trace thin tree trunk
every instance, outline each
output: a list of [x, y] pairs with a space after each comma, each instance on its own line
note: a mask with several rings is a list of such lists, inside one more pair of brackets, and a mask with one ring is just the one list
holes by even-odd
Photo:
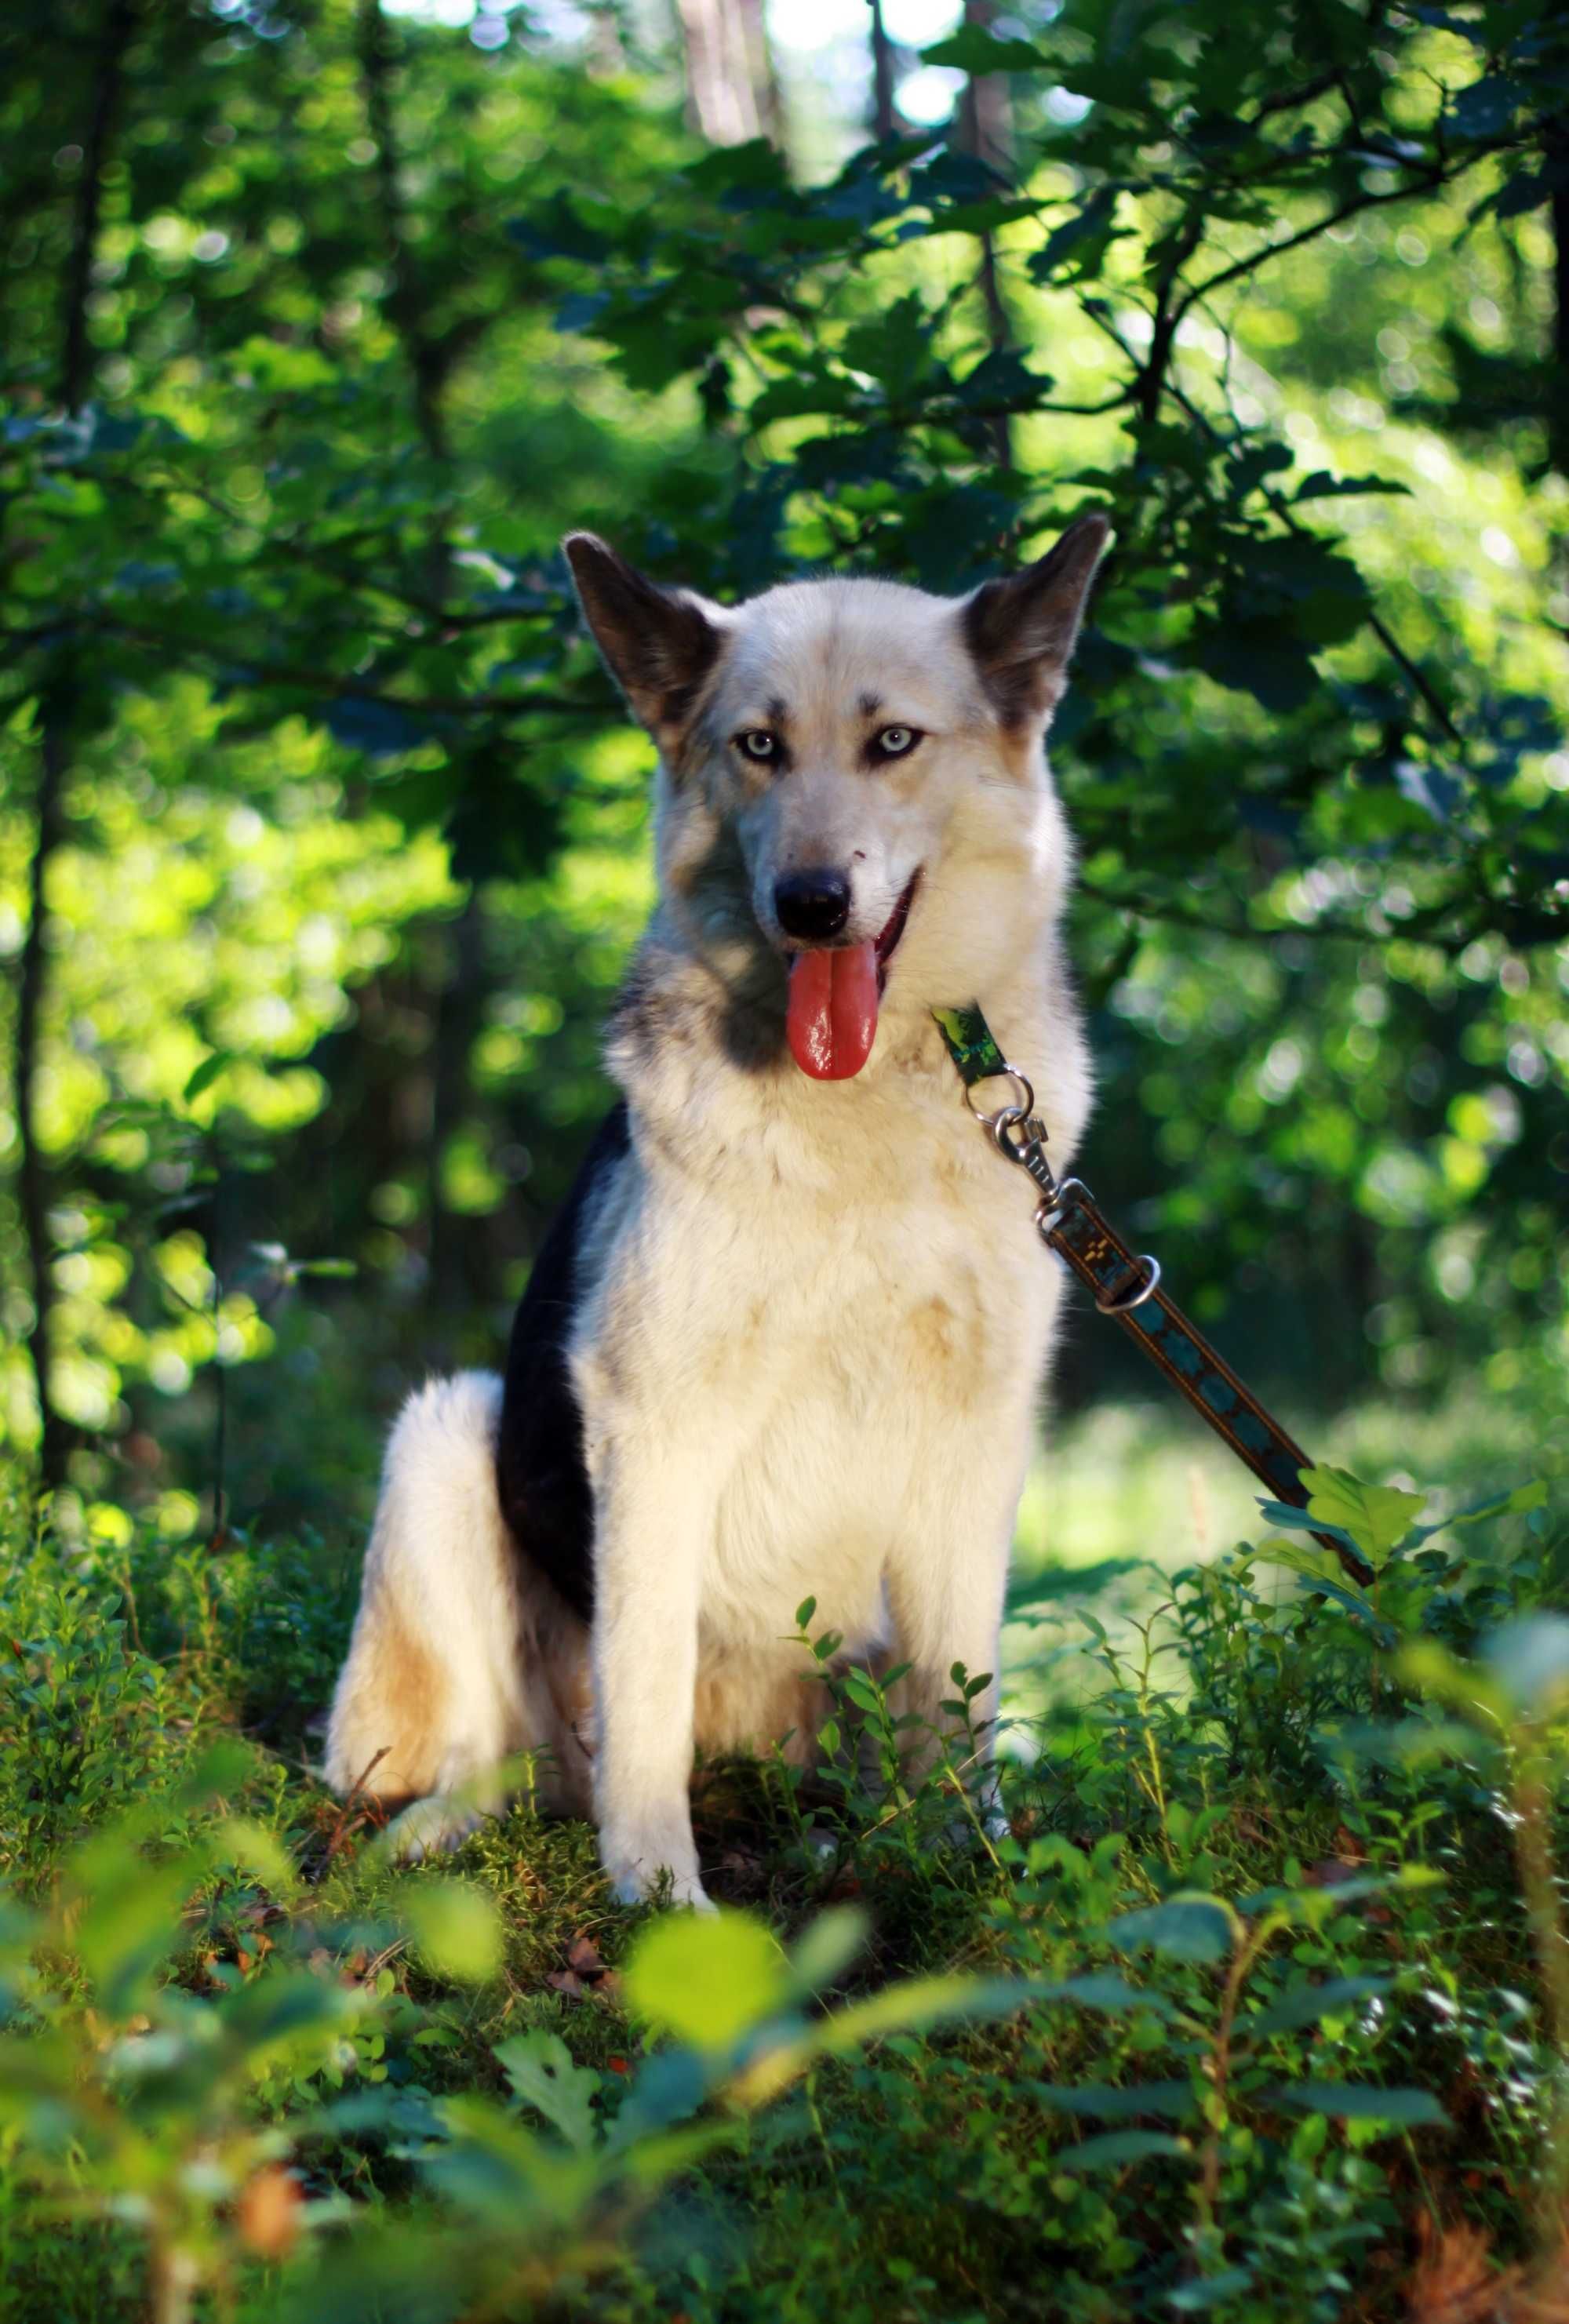
[[[378, 0], [359, 0], [358, 42], [367, 118], [376, 152], [376, 179], [382, 228], [393, 284], [389, 308], [412, 383], [415, 410], [421, 438], [431, 459], [446, 462], [450, 456], [441, 401], [448, 365], [429, 330], [425, 289], [408, 235], [401, 188], [402, 164], [392, 82], [395, 61], [392, 37]], [[443, 1149], [460, 1119], [468, 1089], [469, 1054], [478, 1019], [477, 978], [482, 959], [477, 889], [473, 884], [457, 924], [452, 972], [431, 996], [431, 1098], [425, 1160], [428, 1208], [424, 1300], [427, 1360], [440, 1360], [442, 1314], [457, 1282], [455, 1240], [442, 1213], [441, 1185]], [[426, 586], [433, 603], [444, 600], [449, 578], [449, 543], [438, 530], [430, 540]]]
[[[19, 1143], [19, 1198], [32, 1294], [33, 1319], [28, 1341], [41, 1417], [40, 1481], [49, 1490], [63, 1482], [70, 1434], [53, 1405], [51, 1389], [54, 1292], [48, 1221], [51, 1173], [44, 1159], [41, 1132], [42, 1036], [47, 991], [46, 920], [50, 867], [63, 832], [63, 791], [73, 744], [74, 657], [69, 642], [60, 649], [42, 695], [34, 843], [29, 875], [30, 915], [20, 967], [16, 1014], [14, 1070]], [[109, 145], [124, 83], [125, 56], [136, 27], [136, 0], [106, 0], [62, 291], [60, 401], [69, 417], [79, 415], [91, 387], [93, 359], [88, 335], [88, 304]]]
[[1554, 275], [1555, 300], [1554, 342], [1555, 372], [1549, 384], [1548, 409], [1549, 456], [1558, 475], [1569, 479], [1569, 186], [1563, 174], [1569, 170], [1569, 117], [1556, 123], [1547, 140], [1548, 157], [1558, 164], [1560, 180], [1551, 198], [1550, 216], [1554, 244]]
[[787, 125], [782, 90], [777, 71], [763, 0], [736, 0], [743, 34], [748, 73], [753, 88], [761, 134], [782, 152], [787, 148]]
[[47, 874], [62, 829], [62, 791], [68, 756], [66, 714], [46, 708], [42, 718], [40, 768], [35, 801], [35, 839], [30, 872], [30, 913], [20, 964], [15, 1023], [15, 1074], [19, 1136], [18, 1195], [32, 1290], [32, 1323], [27, 1338], [42, 1420], [40, 1462], [42, 1483], [51, 1490], [64, 1481], [69, 1434], [52, 1403], [50, 1389], [54, 1291], [48, 1220], [50, 1176], [43, 1157], [39, 1123], [41, 1035], [47, 973], [45, 939]]
[[758, 91], [753, 77], [742, 0], [675, 0], [682, 40], [691, 125], [712, 145], [741, 143], [761, 134], [762, 124]]
[[[960, 107], [960, 142], [963, 147], [1006, 180], [1012, 177], [1012, 120], [1007, 84], [1001, 75], [972, 76], [966, 86]], [[1001, 290], [993, 234], [986, 229], [981, 235], [981, 259], [977, 280], [986, 313], [989, 341], [994, 352], [1012, 345], [1012, 328]], [[1007, 414], [999, 414], [989, 423], [997, 465], [1009, 469], [1013, 465], [1011, 420]], [[989, 32], [998, 13], [997, 0], [964, 0], [964, 23]]]
[[390, 32], [378, 0], [360, 0], [357, 28], [363, 92], [375, 156], [376, 181], [382, 228], [392, 283], [387, 306], [411, 373], [416, 416], [421, 438], [432, 457], [442, 458], [448, 453], [440, 403], [446, 368], [439, 347], [426, 333], [423, 292], [405, 226], [401, 177], [401, 157], [392, 109], [391, 82], [395, 61]]
[[873, 134], [880, 143], [895, 134], [894, 49], [885, 26], [881, 0], [871, 0], [871, 40], [873, 72]]

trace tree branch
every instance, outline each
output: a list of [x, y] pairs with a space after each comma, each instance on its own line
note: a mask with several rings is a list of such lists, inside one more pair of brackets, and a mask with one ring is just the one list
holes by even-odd
[[1438, 166], [1410, 184], [1386, 193], [1360, 193], [1281, 241], [1267, 244], [1248, 256], [1220, 268], [1185, 292], [1176, 309], [1175, 323], [1178, 325], [1195, 303], [1229, 282], [1250, 274], [1269, 260], [1316, 238], [1352, 216], [1436, 189], [1470, 163], [1452, 169]]

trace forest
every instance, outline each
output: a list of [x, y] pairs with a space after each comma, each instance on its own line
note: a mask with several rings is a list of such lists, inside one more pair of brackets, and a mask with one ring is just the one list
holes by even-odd
[[[1531, 0], [10, 0], [0, 42], [0, 2319], [1019, 2319], [1541, 2324], [1569, 2310], [1569, 17]], [[587, 1828], [513, 1807], [445, 1864], [396, 1870], [373, 1801], [331, 1797], [318, 1773], [388, 1425], [428, 1373], [497, 1363], [535, 1255], [610, 1100], [601, 1031], [654, 895], [648, 802], [655, 755], [593, 650], [558, 543], [575, 527], [725, 604], [809, 574], [880, 574], [955, 596], [1026, 562], [1084, 512], [1114, 528], [1050, 752], [1078, 854], [1068, 940], [1098, 1084], [1078, 1173], [1310, 1458], [1308, 1513], [1269, 1505], [1114, 1326], [1076, 1304], [1020, 1516], [1002, 1671], [1008, 1835], [945, 1846], [961, 1784], [907, 1781], [888, 1697], [821, 1654], [825, 1806], [781, 1763], [706, 1770], [698, 1818], [715, 1920], [614, 1905]], [[878, 1738], [878, 1786], [831, 1766], [852, 1718]]]

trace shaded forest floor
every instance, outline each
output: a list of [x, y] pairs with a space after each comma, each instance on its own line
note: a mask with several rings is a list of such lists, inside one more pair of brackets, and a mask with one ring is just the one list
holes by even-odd
[[[1545, 1849], [1551, 1819], [1521, 1786], [1538, 1712], [1489, 1637], [1560, 1597], [1560, 1554], [1544, 1510], [1514, 1508], [1387, 1552], [1373, 1615], [1230, 1554], [1194, 1565], [1180, 1538], [1208, 1490], [1205, 1450], [1113, 1412], [1096, 1421], [1091, 1468], [1121, 1471], [1128, 1527], [1069, 1542], [1080, 1565], [1048, 1572], [1029, 1552], [1041, 1493], [1026, 1504], [1015, 1658], [1030, 1719], [1008, 1736], [1011, 1840], [969, 1835], [952, 1784], [799, 1793], [778, 1768], [715, 1769], [699, 1794], [700, 1843], [720, 1928], [612, 1906], [585, 1825], [541, 1823], [521, 1803], [442, 1867], [392, 1869], [371, 1808], [331, 1800], [311, 1774], [317, 1729], [354, 1608], [355, 1545], [239, 1537], [217, 1556], [98, 1512], [94, 1541], [64, 1545], [12, 1505], [0, 1585], [0, 1853], [12, 1902], [0, 1930], [0, 2208], [4, 2319], [378, 2319], [394, 2324], [520, 2317], [1107, 2319], [1198, 2312], [1234, 2319], [1525, 2317], [1523, 2265], [1544, 2300], [1555, 2213], [1540, 2191], [1560, 2101], [1521, 1895], [1520, 1814]], [[1501, 1723], [1460, 1725], [1444, 1671], [1516, 1694]], [[874, 1692], [835, 1702], [823, 1721], [887, 1717]]]

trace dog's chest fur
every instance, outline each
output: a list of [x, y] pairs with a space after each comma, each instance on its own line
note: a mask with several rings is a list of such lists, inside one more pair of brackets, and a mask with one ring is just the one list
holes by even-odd
[[[1056, 1273], [1034, 1236], [1029, 1182], [1005, 1164], [966, 1112], [956, 1077], [930, 1021], [894, 1028], [867, 1073], [848, 1085], [812, 1086], [789, 1068], [748, 1072], [722, 1058], [711, 1038], [681, 1039], [665, 1015], [654, 1040], [623, 1022], [609, 1053], [630, 1104], [627, 1135], [603, 1144], [570, 1219], [569, 1318], [557, 1302], [551, 1319], [582, 1463], [581, 1539], [558, 1543], [544, 1561], [581, 1609], [593, 1597], [591, 1507], [628, 1434], [662, 1436], [710, 1519], [699, 1545], [699, 1628], [706, 1662], [730, 1651], [767, 1655], [789, 1634], [800, 1601], [816, 1599], [815, 1627], [842, 1630], [849, 1648], [874, 1647], [887, 1628], [882, 1578], [893, 1545], [926, 1530], [950, 1557], [973, 1483], [1018, 1492], [1057, 1297]], [[1047, 1070], [1058, 1049], [1060, 1090], [1047, 1099], [1066, 1141], [1079, 1127], [1082, 1064], [1071, 1014], [1048, 1033], [1032, 1009], [1025, 1033]], [[517, 1485], [513, 1502], [528, 1503], [538, 1556], [540, 1503]], [[517, 1404], [539, 1405], [538, 1377], [520, 1382]], [[509, 1432], [503, 1420], [502, 1463], [505, 1498]]]

